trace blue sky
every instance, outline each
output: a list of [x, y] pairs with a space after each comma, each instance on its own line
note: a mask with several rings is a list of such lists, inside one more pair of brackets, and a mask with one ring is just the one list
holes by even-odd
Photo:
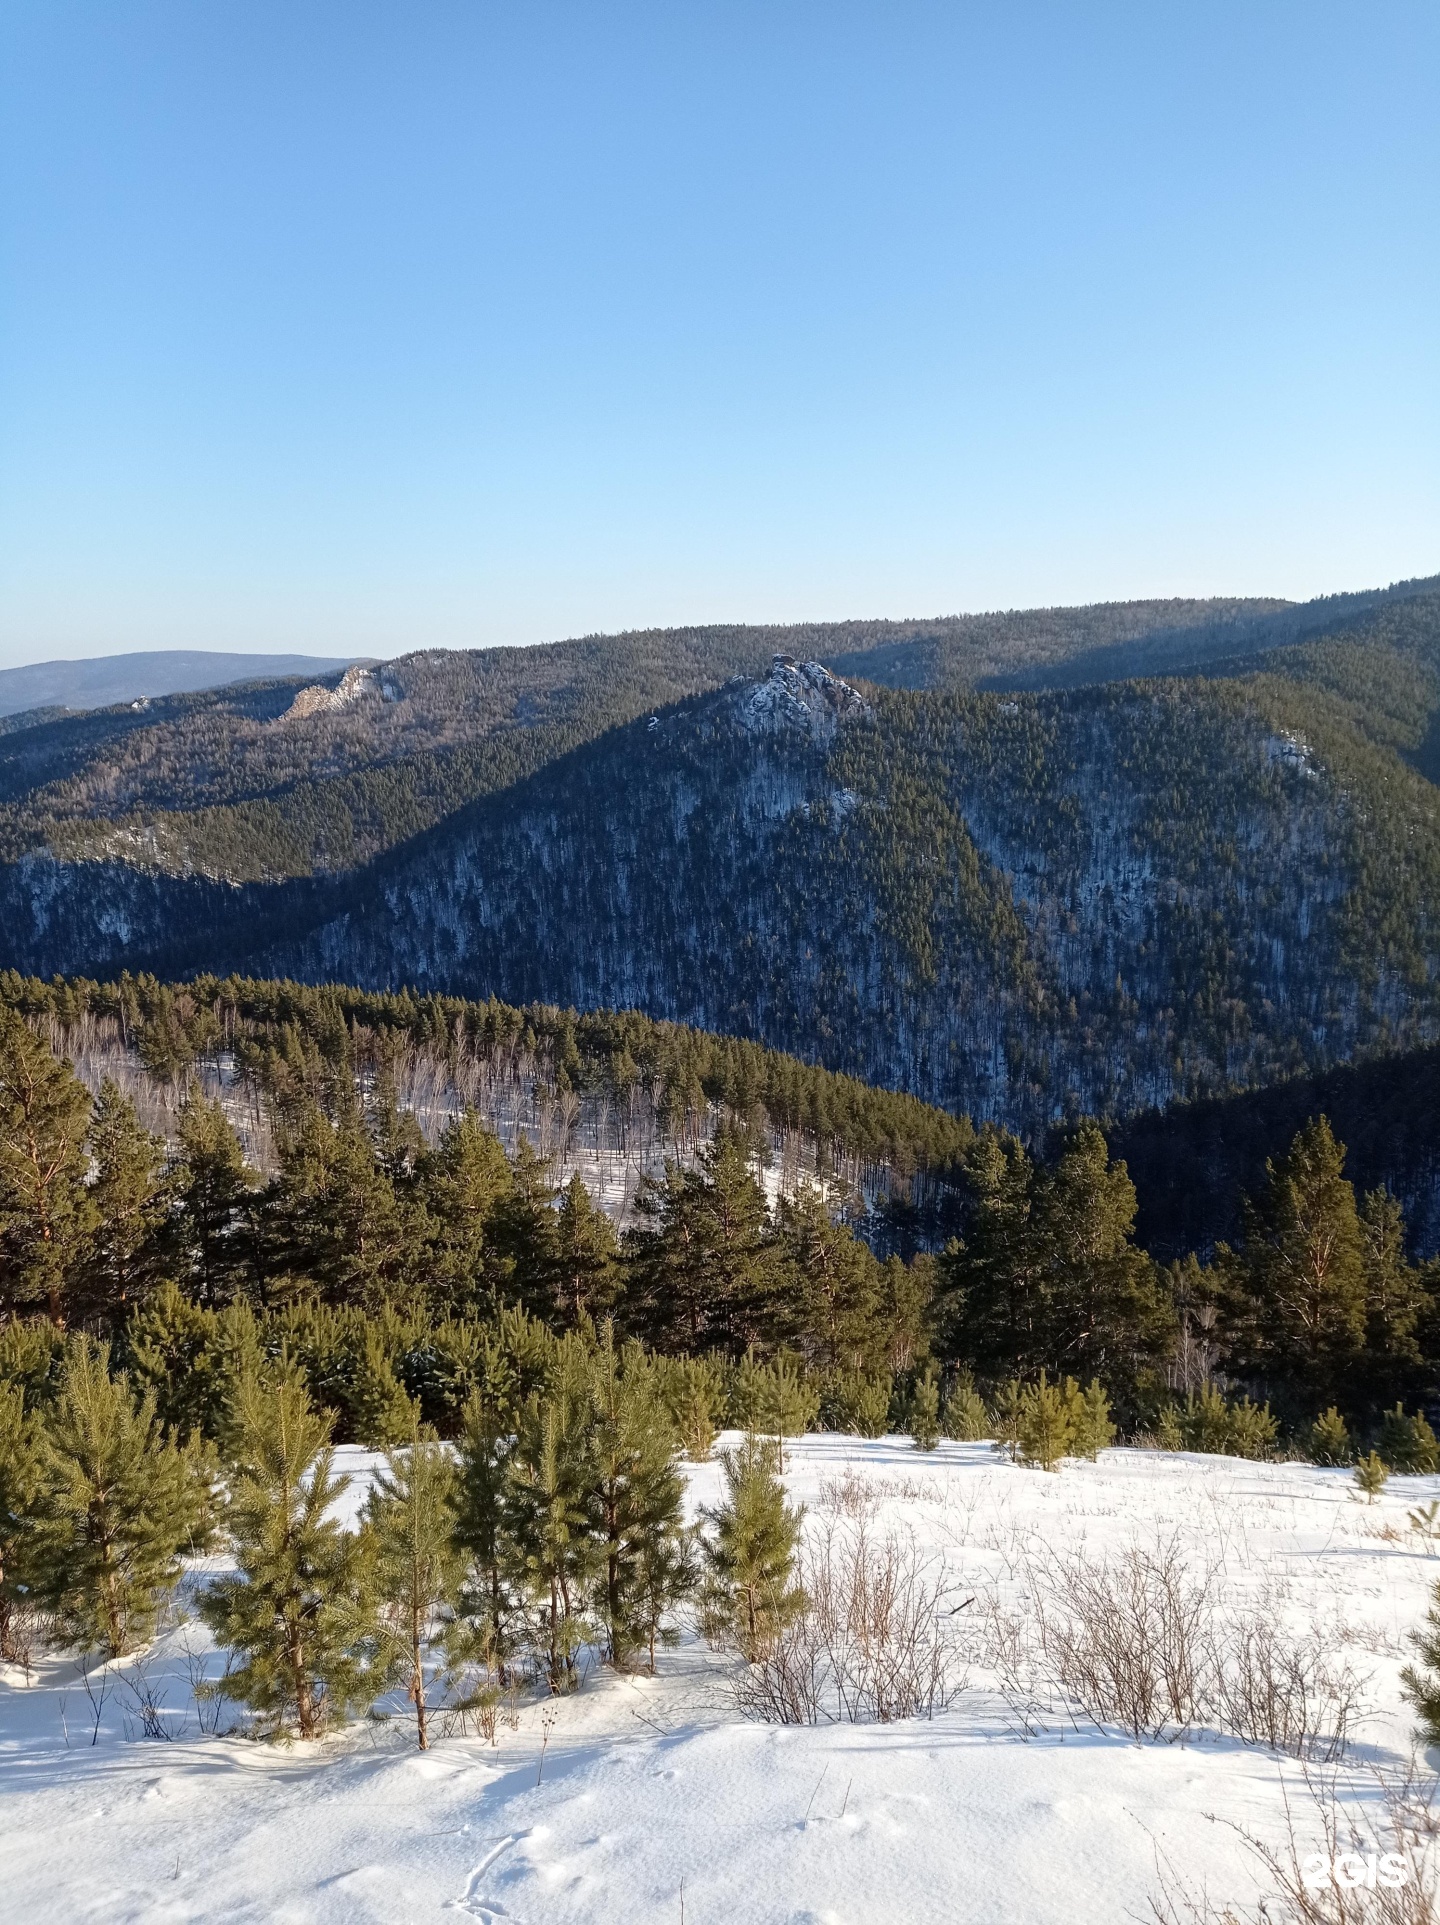
[[11, 0], [0, 23], [0, 662], [173, 645], [389, 653], [693, 621], [920, 614], [1161, 594], [1325, 592], [1440, 569], [1440, 8], [1424, 4], [1031, 4], [522, 4]]

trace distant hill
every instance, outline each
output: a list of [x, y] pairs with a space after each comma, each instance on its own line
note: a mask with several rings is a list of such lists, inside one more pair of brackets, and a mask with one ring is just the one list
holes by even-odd
[[227, 971], [593, 1009], [625, 1008], [738, 1036], [1026, 1133], [1085, 1110], [1111, 1119], [1309, 1076], [1440, 1038], [1440, 591], [1411, 583], [1313, 604], [1153, 603], [918, 622], [658, 631], [525, 648], [425, 652], [363, 668], [179, 694], [0, 731], [0, 964], [36, 974]]
[[[68, 862], [110, 858], [237, 881], [299, 877], [357, 867], [482, 797], [509, 787], [604, 731], [738, 676], [764, 675], [773, 654], [824, 658], [843, 672], [902, 687], [966, 687], [1119, 647], [1203, 656], [1268, 646], [1268, 632], [1256, 626], [1287, 607], [1280, 602], [1207, 600], [1126, 603], [942, 618], [652, 630], [522, 647], [416, 652], [356, 681], [350, 698], [294, 704], [299, 674], [76, 713], [50, 706], [0, 721], [0, 864], [44, 848]], [[338, 683], [336, 663], [311, 681]]]
[[[216, 970], [592, 1009], [623, 1008], [738, 1036], [1026, 1133], [1079, 1111], [1112, 1117], [1324, 1071], [1340, 1061], [1433, 1042], [1440, 1033], [1440, 792], [1422, 771], [1440, 699], [1440, 596], [1380, 607], [1342, 641], [1267, 651], [1242, 673], [1037, 692], [859, 690], [815, 665], [788, 664], [655, 709], [524, 771], [375, 859], [323, 877], [229, 881], [165, 860], [163, 817], [111, 826], [100, 859], [64, 860], [53, 844], [0, 869], [0, 959], [29, 974]], [[263, 724], [264, 739], [290, 742], [310, 721]]]
[[137, 700], [218, 687], [241, 681], [336, 673], [360, 657], [322, 658], [301, 655], [227, 653], [192, 650], [172, 650], [128, 653], [82, 660], [58, 660], [0, 670], [0, 717], [45, 709], [89, 710]]

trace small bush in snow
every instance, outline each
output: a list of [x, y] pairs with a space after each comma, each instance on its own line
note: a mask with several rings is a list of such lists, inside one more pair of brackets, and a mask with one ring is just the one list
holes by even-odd
[[1372, 1503], [1384, 1488], [1389, 1476], [1389, 1467], [1376, 1451], [1372, 1450], [1357, 1460], [1354, 1473], [1354, 1482], [1368, 1503]]
[[1393, 1471], [1414, 1474], [1431, 1474], [1440, 1468], [1440, 1443], [1422, 1413], [1407, 1416], [1398, 1402], [1394, 1409], [1385, 1413], [1377, 1443], [1378, 1453]]
[[1353, 1443], [1343, 1418], [1336, 1407], [1331, 1406], [1312, 1424], [1308, 1438], [1308, 1454], [1313, 1462], [1320, 1465], [1337, 1466], [1348, 1464], [1353, 1456]]
[[770, 1723], [795, 1724], [890, 1722], [934, 1715], [951, 1701], [960, 1683], [949, 1588], [938, 1562], [923, 1557], [913, 1539], [892, 1534], [877, 1539], [863, 1520], [852, 1527], [832, 1528], [806, 1547], [799, 1562], [804, 1604], [737, 1681], [737, 1700], [745, 1715]]
[[928, 1452], [936, 1450], [940, 1439], [940, 1402], [938, 1381], [932, 1367], [926, 1370], [916, 1382], [911, 1399], [909, 1429], [917, 1451]]
[[992, 1434], [990, 1416], [969, 1372], [962, 1372], [950, 1388], [944, 1401], [941, 1427], [944, 1435], [958, 1442], [979, 1442]]
[[1245, 1742], [1328, 1763], [1342, 1756], [1361, 1701], [1362, 1682], [1347, 1665], [1334, 1663], [1319, 1632], [1292, 1633], [1275, 1607], [1229, 1615], [1220, 1606], [1214, 1570], [1196, 1570], [1174, 1538], [1152, 1546], [1134, 1545], [1118, 1556], [1093, 1562], [1077, 1555], [1053, 1560], [1036, 1573], [1037, 1650], [1030, 1653], [1031, 1683], [1058, 1689], [1099, 1726], [1122, 1728], [1135, 1738], [1175, 1737], [1198, 1725], [1210, 1725]]

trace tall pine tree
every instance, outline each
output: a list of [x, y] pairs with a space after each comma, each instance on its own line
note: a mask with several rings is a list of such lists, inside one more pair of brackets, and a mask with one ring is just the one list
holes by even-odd
[[563, 1191], [551, 1232], [551, 1290], [554, 1313], [563, 1324], [576, 1327], [607, 1312], [613, 1305], [617, 1283], [617, 1239], [608, 1215], [592, 1200], [582, 1177], [576, 1171]]
[[678, 1469], [676, 1439], [653, 1366], [636, 1345], [618, 1354], [608, 1325], [593, 1363], [594, 1432], [591, 1495], [594, 1529], [604, 1556], [597, 1589], [597, 1613], [604, 1625], [608, 1659], [620, 1672], [631, 1667], [639, 1650], [646, 1649], [653, 1669], [654, 1637], [665, 1612], [679, 1602], [681, 1591], [664, 1596], [667, 1583], [678, 1587], [688, 1577], [688, 1561], [676, 1552], [684, 1536], [683, 1511], [684, 1481]]
[[1343, 1177], [1344, 1147], [1336, 1143], [1326, 1118], [1308, 1121], [1282, 1159], [1267, 1161], [1267, 1181], [1260, 1195], [1245, 1202], [1243, 1252], [1228, 1263], [1237, 1346], [1242, 1362], [1268, 1386], [1297, 1403], [1317, 1409], [1345, 1398], [1366, 1342], [1366, 1251], [1352, 1187]]
[[164, 1141], [140, 1127], [133, 1105], [110, 1078], [106, 1078], [95, 1103], [88, 1140], [95, 1170], [89, 1190], [94, 1228], [76, 1289], [90, 1315], [121, 1321], [145, 1298], [164, 1270], [165, 1258], [161, 1237], [169, 1218], [171, 1200]]
[[39, 1307], [58, 1325], [67, 1321], [69, 1295], [76, 1271], [86, 1252], [94, 1209], [86, 1183], [85, 1141], [91, 1118], [91, 1098], [67, 1064], [60, 1062], [15, 1011], [0, 1006], [0, 1312], [16, 1313]]
[[184, 1277], [189, 1291], [206, 1307], [224, 1305], [242, 1294], [253, 1273], [253, 1238], [250, 1233], [250, 1212], [255, 1201], [254, 1178], [247, 1167], [241, 1142], [219, 1103], [192, 1097], [182, 1108], [179, 1121], [179, 1158], [176, 1172], [181, 1208], [178, 1220]]

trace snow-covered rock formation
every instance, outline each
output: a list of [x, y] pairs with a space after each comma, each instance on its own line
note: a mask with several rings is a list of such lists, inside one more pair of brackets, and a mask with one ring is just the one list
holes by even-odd
[[869, 716], [871, 708], [854, 688], [817, 661], [798, 662], [776, 653], [769, 677], [747, 688], [738, 701], [738, 715], [745, 730], [755, 734], [798, 733], [828, 745], [842, 721]]

